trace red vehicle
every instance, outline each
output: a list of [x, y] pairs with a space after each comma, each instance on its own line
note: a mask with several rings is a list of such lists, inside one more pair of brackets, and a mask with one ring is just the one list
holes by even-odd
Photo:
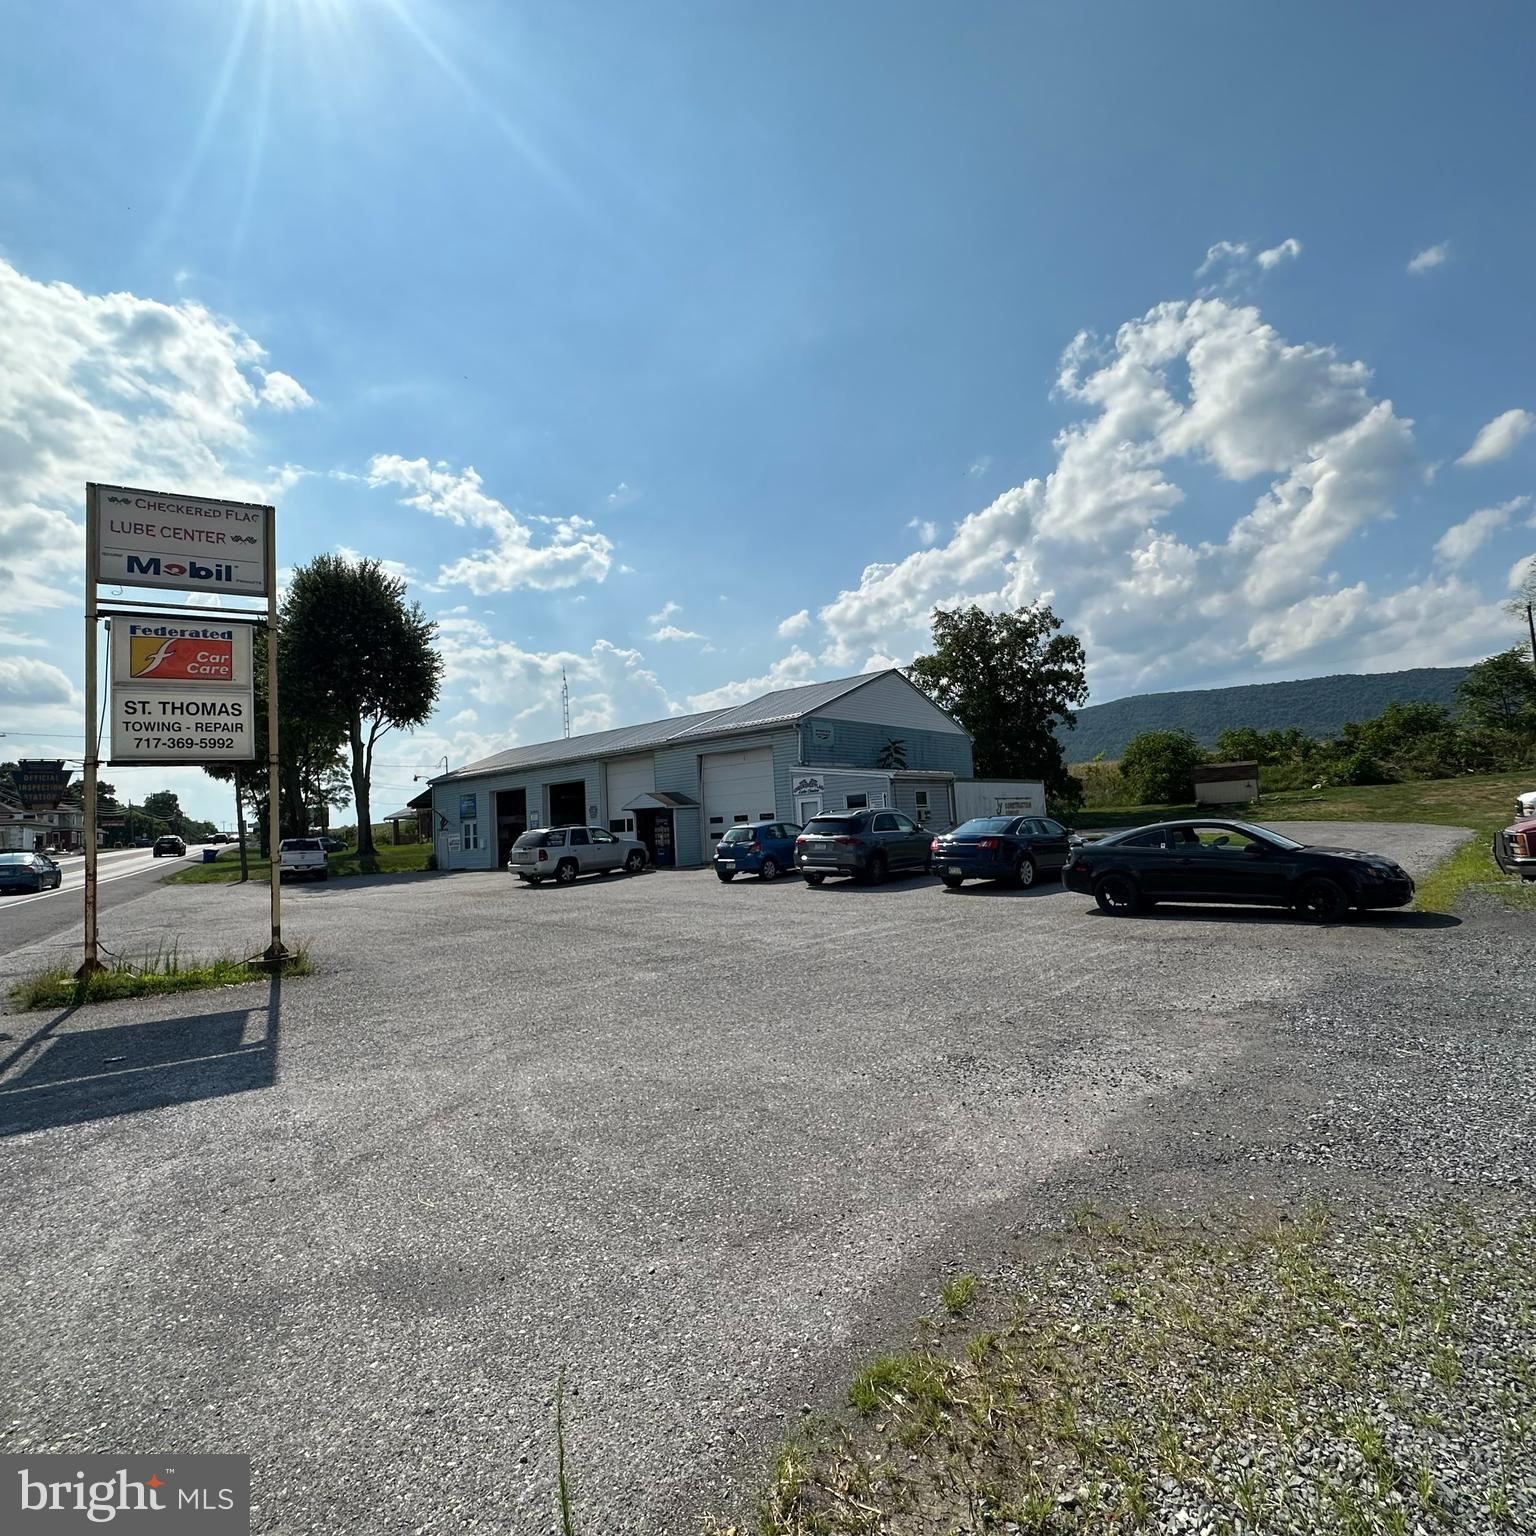
[[1517, 875], [1527, 881], [1536, 881], [1536, 818], [1525, 818], [1495, 833], [1492, 850], [1495, 861], [1506, 874]]

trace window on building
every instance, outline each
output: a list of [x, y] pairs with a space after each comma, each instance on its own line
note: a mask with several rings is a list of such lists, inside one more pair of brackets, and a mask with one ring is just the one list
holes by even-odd
[[857, 792], [847, 794], [846, 803], [848, 809], [863, 809], [869, 806], [869, 798], [867, 793]]
[[924, 789], [915, 790], [914, 798], [918, 821], [926, 821], [929, 813], [929, 792]]
[[461, 822], [461, 846], [464, 851], [478, 851], [481, 846], [478, 821], [473, 820]]

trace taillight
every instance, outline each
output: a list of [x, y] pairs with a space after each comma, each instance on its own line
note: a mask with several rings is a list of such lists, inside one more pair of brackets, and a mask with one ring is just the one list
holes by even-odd
[[755, 853], [762, 852], [760, 842], [751, 842], [746, 847], [746, 851], [750, 853]]
[[940, 851], [940, 840], [936, 837], [931, 840], [930, 847], [930, 852], [937, 853]]
[[546, 861], [548, 858], [548, 854], [546, 850], [542, 848], [538, 850], [538, 861]]
[[847, 846], [854, 846], [857, 840], [851, 836], [837, 836], [832, 840], [837, 844]]

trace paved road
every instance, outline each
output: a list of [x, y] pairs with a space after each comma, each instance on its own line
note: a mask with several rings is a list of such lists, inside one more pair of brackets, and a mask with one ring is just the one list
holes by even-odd
[[[351, 879], [290, 891], [287, 932], [312, 940], [320, 974], [280, 984], [100, 1007], [65, 1018], [0, 1075], [7, 1220], [0, 1232], [0, 1307], [9, 1345], [0, 1364], [0, 1450], [248, 1450], [256, 1457], [257, 1532], [549, 1532], [554, 1528], [554, 1383], [566, 1368], [580, 1531], [689, 1536], [705, 1512], [739, 1513], [755, 1465], [804, 1405], [836, 1407], [858, 1360], [905, 1345], [946, 1271], [1008, 1263], [1023, 1231], [1059, 1225], [1085, 1201], [1202, 1208], [1326, 1195], [1391, 1203], [1393, 1191], [1453, 1181], [1459, 1197], [1530, 1189], [1536, 1165], [1528, 1092], [1536, 1067], [1519, 913], [1456, 920], [1385, 913], [1321, 930], [1283, 913], [1174, 908], [1118, 921], [1053, 884], [1026, 893], [907, 879], [884, 886], [719, 883], [707, 872], [618, 877], [532, 890], [499, 873]], [[257, 945], [264, 935], [265, 889], [175, 886], [118, 914], [125, 936], [201, 933]], [[1459, 842], [1455, 829], [1331, 825], [1327, 841], [1365, 843], [1420, 871]]]
[[[0, 895], [0, 956], [51, 938], [54, 953], [80, 944], [83, 914], [84, 856], [60, 858], [64, 881], [58, 890], [22, 895]], [[186, 861], [168, 858], [154, 859], [151, 850], [132, 849], [102, 852], [98, 874], [99, 896], [104, 938], [112, 931], [107, 916], [124, 903], [138, 899]]]

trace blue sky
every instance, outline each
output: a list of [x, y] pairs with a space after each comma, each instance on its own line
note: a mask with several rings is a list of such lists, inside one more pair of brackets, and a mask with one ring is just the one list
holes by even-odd
[[[80, 499], [85, 478], [276, 500], [282, 564], [341, 547], [396, 561], [443, 630], [449, 681], [432, 726], [383, 750], [376, 802], [406, 799], [413, 771], [559, 732], [559, 672], [569, 673], [577, 728], [639, 719], [913, 656], [934, 603], [1050, 601], [1087, 644], [1094, 695], [1471, 660], [1516, 638], [1498, 610], [1516, 565], [1536, 552], [1536, 207], [1530, 195], [1536, 18], [1525, 5], [1391, 6], [445, 4], [395, 0], [149, 1], [14, 9], [0, 83], [0, 751], [80, 752]], [[227, 796], [195, 774], [113, 773], [140, 792], [163, 779], [211, 815]]]

